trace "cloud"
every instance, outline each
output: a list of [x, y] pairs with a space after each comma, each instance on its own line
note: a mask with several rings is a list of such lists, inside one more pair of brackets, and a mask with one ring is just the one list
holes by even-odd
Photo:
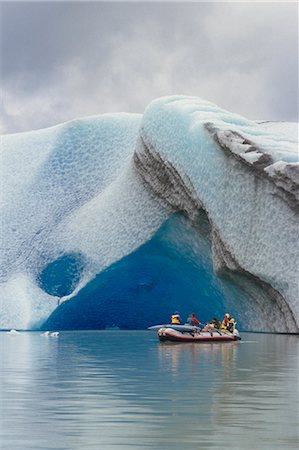
[[14, 132], [44, 127], [77, 117], [116, 111], [142, 112], [149, 102], [156, 97], [172, 94], [187, 94], [207, 98], [223, 107], [251, 118], [259, 118], [277, 120], [297, 120], [298, 110], [296, 94], [298, 90], [297, 49], [297, 5], [289, 3], [110, 3], [88, 3], [62, 2], [58, 3], [2, 3], [2, 56], [2, 75], [4, 98], [4, 107], [2, 125], [3, 132]]

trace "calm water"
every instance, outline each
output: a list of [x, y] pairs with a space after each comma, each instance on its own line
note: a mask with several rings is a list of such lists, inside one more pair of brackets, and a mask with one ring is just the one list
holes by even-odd
[[1, 366], [0, 383], [1, 404], [0, 429], [0, 450], [57, 450], [168, 449], [201, 450], [226, 448], [239, 450], [252, 449], [296, 449], [298, 445], [298, 336], [243, 334], [243, 340], [238, 343], [192, 344], [158, 344], [155, 332], [142, 332], [102, 331], [98, 332], [61, 332], [58, 338], [42, 336], [38, 333], [22, 333], [16, 336], [0, 333]]

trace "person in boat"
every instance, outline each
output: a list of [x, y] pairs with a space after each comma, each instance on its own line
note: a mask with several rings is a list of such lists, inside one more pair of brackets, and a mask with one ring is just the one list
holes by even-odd
[[178, 311], [174, 311], [176, 312], [173, 314], [172, 313], [171, 320], [171, 324], [175, 325], [179, 325], [184, 323], [183, 322]]
[[227, 330], [232, 333], [234, 332], [235, 328], [235, 320], [234, 318], [230, 318], [229, 322], [227, 326]]
[[221, 324], [220, 322], [217, 318], [213, 318], [211, 323], [212, 327], [216, 329], [220, 329]]
[[205, 326], [202, 331], [217, 330], [219, 330], [221, 325], [220, 321], [216, 318], [213, 318], [211, 322], [208, 322]]
[[201, 325], [201, 323], [196, 317], [194, 313], [193, 313], [189, 314], [189, 315], [187, 319], [187, 322], [188, 324], [193, 326], [197, 326]]
[[226, 330], [230, 320], [230, 314], [226, 313], [225, 312], [224, 317], [221, 324], [220, 329], [225, 331]]

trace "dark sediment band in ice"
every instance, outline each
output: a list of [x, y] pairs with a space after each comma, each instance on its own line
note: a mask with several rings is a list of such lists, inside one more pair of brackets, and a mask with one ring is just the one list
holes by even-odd
[[[271, 181], [276, 188], [273, 194], [281, 197], [294, 211], [297, 215], [299, 212], [299, 168], [298, 164], [286, 163], [275, 164], [271, 155], [267, 154], [252, 141], [235, 131], [228, 130], [224, 131], [218, 129], [211, 123], [206, 123], [205, 127], [212, 137], [217, 145], [226, 152], [228, 156], [232, 156], [242, 162], [248, 169], [254, 171], [254, 177], [262, 177]], [[254, 156], [254, 159], [248, 158], [249, 154]]]

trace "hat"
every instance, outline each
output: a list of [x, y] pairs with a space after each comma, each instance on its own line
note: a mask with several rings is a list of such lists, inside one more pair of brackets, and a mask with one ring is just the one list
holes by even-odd
[[230, 314], [226, 313], [225, 312], [225, 317], [230, 318]]

